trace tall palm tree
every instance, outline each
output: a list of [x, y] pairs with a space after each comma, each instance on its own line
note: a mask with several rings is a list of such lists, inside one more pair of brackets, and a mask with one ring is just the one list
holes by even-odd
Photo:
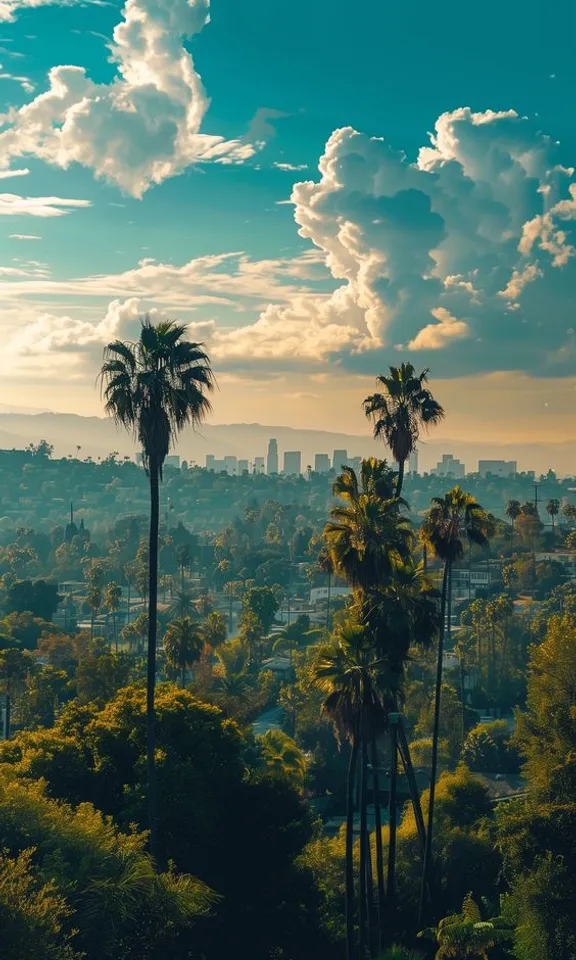
[[148, 589], [149, 626], [147, 660], [147, 764], [149, 825], [153, 855], [160, 864], [160, 851], [158, 846], [155, 747], [156, 728], [155, 707], [158, 582], [159, 484], [162, 478], [163, 465], [171, 447], [184, 427], [201, 423], [211, 408], [206, 394], [213, 386], [213, 377], [208, 357], [200, 345], [186, 340], [186, 326], [175, 321], [162, 321], [154, 325], [147, 316], [142, 323], [139, 339], [135, 342], [114, 341], [106, 347], [100, 376], [106, 412], [133, 435], [140, 445], [150, 484], [150, 511]]
[[104, 596], [104, 604], [107, 610], [112, 617], [113, 625], [113, 637], [116, 652], [118, 652], [117, 621], [116, 618], [122, 595], [122, 589], [117, 583], [112, 582], [107, 585]]
[[199, 660], [205, 645], [205, 636], [198, 622], [193, 620], [189, 617], [185, 616], [174, 620], [169, 623], [163, 640], [164, 649], [167, 661], [173, 668], [180, 670], [181, 686], [185, 686], [185, 670]]
[[[380, 689], [380, 667], [364, 627], [349, 620], [335, 632], [330, 642], [320, 645], [310, 668], [311, 681], [324, 696], [323, 710], [333, 721], [338, 739], [346, 739], [351, 744], [347, 786], [346, 852], [346, 906], [347, 960], [353, 960], [355, 952], [353, 830], [354, 826], [354, 790], [359, 756], [361, 761], [361, 780], [366, 784], [366, 747], [386, 724], [386, 712]], [[358, 920], [359, 932], [359, 957], [364, 960], [366, 937], [366, 892], [367, 858], [369, 854], [365, 812], [366, 791], [361, 789], [361, 819]]]
[[418, 376], [411, 363], [403, 363], [399, 368], [391, 366], [389, 375], [382, 375], [377, 378], [377, 383], [383, 387], [383, 391], [372, 395], [363, 401], [364, 413], [374, 422], [374, 437], [383, 439], [390, 449], [394, 458], [398, 464], [398, 477], [395, 495], [401, 496], [406, 462], [415, 449], [422, 427], [426, 430], [431, 426], [438, 424], [446, 416], [443, 409], [426, 386], [428, 379], [428, 369], [423, 370]]
[[511, 522], [511, 549], [512, 551], [514, 536], [516, 519], [520, 516], [522, 510], [520, 502], [516, 499], [512, 499], [507, 502], [505, 512]]
[[548, 500], [546, 507], [547, 512], [551, 519], [552, 531], [553, 536], [555, 532], [555, 517], [559, 514], [560, 510], [560, 502], [557, 498], [552, 498]]
[[420, 903], [420, 922], [423, 914], [425, 893], [430, 871], [432, 850], [435, 793], [438, 765], [438, 754], [444, 646], [447, 625], [451, 616], [451, 576], [454, 563], [462, 558], [466, 541], [484, 547], [488, 545], [492, 526], [491, 519], [474, 497], [467, 494], [457, 485], [442, 497], [433, 498], [431, 506], [421, 529], [422, 538], [444, 564], [442, 583], [439, 638], [436, 677], [431, 776], [425, 850]]

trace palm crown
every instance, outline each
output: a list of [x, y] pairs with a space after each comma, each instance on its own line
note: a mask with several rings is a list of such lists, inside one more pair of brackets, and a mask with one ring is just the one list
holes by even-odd
[[175, 437], [185, 425], [200, 423], [211, 408], [205, 392], [213, 388], [213, 377], [207, 356], [200, 345], [185, 339], [186, 326], [170, 319], [153, 325], [148, 317], [143, 320], [139, 341], [132, 343], [116, 340], [106, 347], [101, 375], [106, 411], [119, 423], [129, 430], [141, 444], [145, 467], [154, 457], [160, 471]]
[[332, 508], [329, 522], [325, 529], [325, 538], [335, 570], [352, 586], [361, 590], [369, 591], [380, 587], [389, 575], [394, 563], [407, 559], [412, 539], [412, 532], [408, 521], [400, 512], [405, 505], [404, 501], [395, 498], [383, 499], [378, 490], [390, 495], [390, 472], [383, 461], [372, 460], [363, 462], [359, 483], [355, 472], [350, 468], [345, 468], [342, 474], [335, 482], [333, 491], [344, 502]]
[[456, 486], [442, 497], [434, 497], [421, 531], [422, 539], [432, 547], [435, 553], [441, 560], [451, 563], [457, 562], [463, 555], [465, 541], [481, 546], [487, 546], [492, 528], [492, 519], [473, 497], [462, 490], [460, 486]]
[[426, 385], [428, 378], [428, 369], [423, 370], [418, 376], [411, 363], [404, 363], [399, 367], [390, 367], [390, 374], [379, 376], [376, 381], [384, 388], [384, 392], [373, 394], [364, 400], [363, 405], [366, 416], [374, 421], [374, 436], [385, 440], [397, 462], [402, 463], [411, 455], [418, 439], [421, 426], [427, 428], [440, 422], [445, 416], [443, 408], [434, 398]]

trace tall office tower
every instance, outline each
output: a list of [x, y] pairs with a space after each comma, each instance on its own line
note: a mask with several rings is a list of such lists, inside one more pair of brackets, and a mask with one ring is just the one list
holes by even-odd
[[206, 469], [210, 470], [214, 470], [215, 461], [216, 459], [215, 455], [208, 454], [210, 455], [206, 455]]
[[337, 473], [341, 472], [343, 466], [348, 463], [348, 455], [347, 450], [334, 450], [333, 457], [333, 468]]
[[418, 474], [418, 450], [414, 449], [409, 458], [408, 469], [409, 474]]
[[267, 474], [277, 474], [279, 468], [277, 439], [270, 439], [268, 444], [267, 461]]
[[287, 476], [297, 476], [301, 474], [301, 451], [292, 451], [290, 452], [285, 452], [284, 457], [284, 474]]
[[238, 463], [236, 456], [229, 455], [224, 457], [225, 471], [231, 476], [236, 475], [237, 471]]
[[315, 454], [315, 473], [328, 473], [331, 465], [330, 458], [328, 454]]
[[261, 474], [265, 472], [265, 457], [256, 457], [254, 460], [254, 474]]
[[248, 460], [244, 459], [240, 459], [242, 460], [238, 460], [237, 469], [238, 475], [240, 476], [248, 472]]

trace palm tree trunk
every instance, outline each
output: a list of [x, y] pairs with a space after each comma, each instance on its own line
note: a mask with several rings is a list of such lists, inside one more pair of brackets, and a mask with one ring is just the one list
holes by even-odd
[[400, 497], [402, 491], [404, 478], [405, 466], [405, 460], [398, 461], [398, 474], [395, 493], [396, 497]]
[[399, 725], [398, 734], [399, 750], [408, 781], [412, 804], [421, 848], [422, 856], [424, 856], [426, 835], [424, 820], [420, 801], [420, 797], [414, 769], [410, 753], [409, 746], [401, 720]]
[[330, 619], [331, 593], [331, 581], [332, 577], [331, 574], [331, 570], [328, 570], [328, 592], [327, 599], [326, 622], [326, 630], [329, 631]]
[[378, 948], [381, 949], [385, 908], [385, 892], [381, 813], [380, 800], [380, 790], [378, 764], [378, 752], [376, 736], [374, 732], [372, 736], [371, 755], [373, 778], [373, 798], [375, 817], [375, 828], [376, 838], [375, 842], [376, 854], [376, 864], [378, 899], [378, 909], [377, 913], [378, 925]]
[[354, 793], [358, 753], [358, 742], [357, 737], [354, 733], [352, 740], [348, 772], [347, 795], [346, 848], [346, 926], [347, 960], [355, 960], [354, 887], [354, 862], [353, 858], [354, 846]]
[[397, 785], [398, 765], [397, 728], [395, 724], [390, 724], [390, 733], [391, 762], [390, 771], [389, 812], [389, 839], [387, 885], [388, 914], [391, 918], [394, 912], [395, 894], [396, 855], [397, 823]]
[[127, 591], [127, 606], [126, 625], [130, 624], [131, 600], [131, 583], [128, 578], [127, 583], [128, 590]]
[[113, 611], [113, 633], [114, 637], [115, 649], [116, 654], [118, 654], [118, 643], [117, 632], [116, 615], [116, 611]]
[[422, 875], [418, 921], [419, 928], [422, 924], [425, 904], [426, 888], [431, 878], [435, 790], [438, 766], [438, 753], [440, 725], [441, 692], [443, 667], [444, 640], [446, 629], [446, 620], [448, 588], [451, 572], [451, 562], [447, 560], [445, 564], [442, 588], [441, 605], [441, 624], [438, 648], [437, 669], [435, 693], [434, 726], [433, 730], [431, 774], [424, 860]]
[[158, 870], [162, 868], [158, 838], [157, 815], [157, 791], [155, 758], [156, 740], [156, 723], [155, 700], [156, 669], [157, 619], [158, 584], [158, 545], [159, 523], [159, 466], [156, 456], [151, 456], [149, 464], [150, 488], [149, 574], [148, 609], [149, 622], [148, 627], [147, 676], [147, 766], [148, 814], [151, 852]]
[[359, 871], [359, 960], [365, 960], [366, 954], [366, 944], [371, 942], [370, 930], [367, 931], [367, 904], [366, 863], [368, 838], [367, 817], [367, 750], [365, 737], [362, 737], [360, 774], [360, 848]]

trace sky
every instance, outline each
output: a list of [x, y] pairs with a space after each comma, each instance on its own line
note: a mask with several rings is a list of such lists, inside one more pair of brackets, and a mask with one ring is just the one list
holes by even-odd
[[576, 8], [567, 0], [518, 2], [386, 4], [370, 0], [351, 5], [340, 0], [130, 0], [126, 3], [29, 0], [0, 0], [0, 400], [0, 406], [96, 414], [103, 410], [95, 383], [104, 344], [115, 338], [134, 339], [142, 315], [178, 317], [189, 324], [189, 337], [206, 344], [217, 376], [214, 422], [258, 422], [362, 433], [368, 429], [360, 407], [379, 373], [404, 360], [429, 369], [434, 392], [449, 412], [443, 435], [462, 439], [575, 440], [576, 284]]

